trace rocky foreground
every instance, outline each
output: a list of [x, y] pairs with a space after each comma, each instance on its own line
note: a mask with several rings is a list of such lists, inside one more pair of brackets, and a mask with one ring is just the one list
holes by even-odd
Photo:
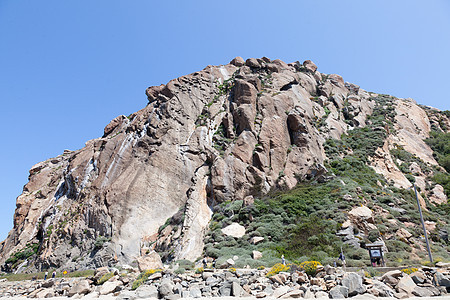
[[320, 266], [312, 277], [300, 270], [292, 270], [288, 272], [282, 272], [268, 277], [269, 269], [263, 270], [248, 269], [212, 270], [206, 270], [201, 273], [188, 272], [181, 274], [168, 270], [152, 274], [137, 287], [136, 281], [138, 273], [129, 271], [109, 270], [105, 268], [98, 268], [94, 276], [87, 278], [62, 278], [43, 280], [12, 282], [4, 281], [0, 283], [0, 297], [47, 298], [51, 297], [96, 298], [106, 295], [123, 300], [152, 298], [167, 299], [213, 297], [245, 297], [268, 298], [345, 298], [357, 296], [378, 297], [394, 297], [400, 299], [412, 297], [424, 297], [447, 296], [450, 291], [450, 263], [442, 263], [435, 267], [423, 267], [409, 275], [399, 270], [390, 271], [378, 276], [371, 277], [367, 271], [362, 270], [358, 272], [346, 272], [341, 268], [336, 268], [328, 266]]

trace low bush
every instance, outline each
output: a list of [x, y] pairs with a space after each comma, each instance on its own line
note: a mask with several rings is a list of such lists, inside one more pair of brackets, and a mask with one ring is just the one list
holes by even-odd
[[100, 285], [101, 285], [107, 281], [114, 276], [114, 273], [112, 272], [104, 274], [98, 281], [97, 284]]
[[149, 277], [152, 275], [152, 274], [163, 271], [160, 269], [149, 269], [151, 270], [147, 270], [139, 274], [135, 281], [133, 282], [132, 286], [132, 290], [134, 290], [138, 288], [141, 285], [146, 282]]
[[274, 265], [266, 275], [266, 277], [270, 277], [277, 274], [281, 272], [285, 272], [289, 270], [290, 269], [289, 266], [284, 265], [280, 263], [278, 263]]
[[306, 273], [307, 274], [311, 276], [314, 276], [317, 270], [317, 268], [320, 264], [320, 262], [316, 261], [306, 261], [300, 264], [300, 268], [304, 270]]
[[409, 268], [405, 268], [400, 271], [404, 273], [405, 273], [409, 275], [413, 273], [418, 271], [418, 269], [413, 267]]

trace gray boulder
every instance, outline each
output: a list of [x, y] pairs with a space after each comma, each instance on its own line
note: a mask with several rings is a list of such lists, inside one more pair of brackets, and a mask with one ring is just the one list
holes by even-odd
[[354, 296], [358, 294], [362, 294], [366, 291], [366, 287], [363, 284], [363, 280], [362, 278], [359, 274], [351, 272], [345, 275], [342, 280], [342, 286], [344, 286], [348, 288], [348, 296]]
[[136, 292], [132, 291], [123, 291], [117, 296], [116, 300], [134, 300], [138, 297], [136, 297]]
[[235, 281], [233, 281], [231, 285], [231, 296], [238, 297], [243, 296], [241, 295], [245, 292], [244, 291], [240, 285], [239, 282]]
[[121, 281], [117, 280], [115, 281], [108, 281], [103, 284], [100, 288], [99, 291], [100, 295], [106, 295], [120, 290], [120, 288], [123, 284]]
[[393, 297], [394, 293], [394, 290], [384, 283], [380, 281], [376, 280], [373, 280], [372, 285], [372, 286], [367, 292], [377, 297]]
[[158, 291], [157, 287], [153, 286], [141, 285], [135, 290], [136, 296], [136, 298], [158, 298]]
[[193, 287], [191, 288], [189, 293], [190, 297], [195, 298], [201, 298], [202, 294], [201, 290], [197, 287]]
[[161, 283], [159, 289], [159, 293], [161, 297], [165, 297], [173, 294], [173, 290], [174, 286], [171, 280], [167, 278], [163, 278], [161, 281]]
[[225, 282], [220, 286], [219, 291], [219, 295], [223, 297], [226, 297], [231, 296], [231, 282]]
[[434, 281], [436, 285], [441, 286], [446, 288], [447, 292], [450, 292], [450, 278], [445, 276], [441, 273], [440, 272], [436, 272], [434, 276]]
[[69, 290], [68, 295], [70, 297], [76, 294], [83, 295], [88, 294], [91, 290], [89, 283], [87, 280], [81, 280], [77, 282], [76, 282], [74, 286]]
[[329, 292], [330, 298], [335, 299], [340, 299], [347, 298], [348, 296], [348, 288], [344, 286], [334, 286]]
[[42, 281], [41, 287], [45, 288], [49, 288], [53, 286], [54, 286], [55, 282], [56, 281], [52, 278], [48, 280], [47, 280], [43, 282]]
[[429, 297], [434, 296], [433, 292], [428, 289], [424, 287], [421, 287], [417, 286], [413, 289], [412, 294], [419, 297]]
[[409, 275], [406, 275], [400, 279], [398, 283], [396, 288], [397, 288], [398, 293], [403, 292], [409, 295], [407, 296], [412, 296], [412, 294], [413, 290], [417, 287], [416, 285]]

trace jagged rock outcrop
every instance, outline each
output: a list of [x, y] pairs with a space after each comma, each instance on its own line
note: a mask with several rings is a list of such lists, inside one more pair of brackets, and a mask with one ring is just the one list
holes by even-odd
[[[372, 94], [353, 84], [345, 82], [341, 76], [321, 74], [312, 62], [286, 64], [279, 60], [234, 58], [229, 65], [208, 66], [203, 70], [172, 80], [168, 84], [146, 89], [149, 104], [141, 110], [128, 116], [118, 116], [106, 126], [102, 137], [87, 142], [84, 148], [74, 151], [66, 151], [61, 155], [33, 166], [30, 171], [29, 181], [18, 198], [14, 221], [14, 227], [0, 247], [0, 262], [5, 270], [24, 268], [31, 270], [58, 267], [69, 269], [129, 263], [144, 254], [141, 249], [171, 250], [165, 259], [195, 259], [202, 254], [204, 234], [216, 204], [228, 200], [243, 200], [247, 197], [262, 195], [276, 188], [293, 188], [300, 180], [324, 176], [327, 171], [323, 164], [326, 158], [323, 143], [328, 138], [338, 138], [349, 129], [364, 126], [369, 122], [368, 118], [376, 104]], [[411, 101], [397, 99], [395, 103], [396, 117], [395, 132], [389, 133], [385, 145], [371, 161], [375, 170], [405, 188], [408, 184], [403, 174], [394, 175], [397, 168], [388, 150], [398, 144], [430, 165], [436, 165], [430, 149], [423, 141], [428, 135], [431, 124], [424, 110]], [[4, 264], [9, 257], [32, 248], [20, 260]], [[435, 194], [442, 201], [443, 193], [438, 187]]]

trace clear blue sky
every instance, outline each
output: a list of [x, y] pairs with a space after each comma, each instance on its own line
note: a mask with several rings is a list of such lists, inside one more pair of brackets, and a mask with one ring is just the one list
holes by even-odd
[[127, 115], [145, 106], [147, 102], [144, 92], [146, 87], [167, 82], [171, 79], [200, 70], [209, 64], [227, 64], [234, 56], [278, 58], [288, 62], [312, 59], [323, 73], [339, 73], [347, 81], [356, 83], [366, 90], [413, 98], [418, 102], [445, 110], [450, 109], [449, 93], [450, 55], [450, 1], [391, 1], [334, 1], [248, 1], [173, 1], [55, 0], [51, 1], [0, 0], [0, 94], [2, 115], [0, 158], [0, 239], [4, 239], [11, 228], [15, 201], [27, 179], [29, 168], [36, 163], [61, 154], [64, 149], [78, 149], [83, 147], [85, 141], [101, 136], [105, 125], [119, 114]]

